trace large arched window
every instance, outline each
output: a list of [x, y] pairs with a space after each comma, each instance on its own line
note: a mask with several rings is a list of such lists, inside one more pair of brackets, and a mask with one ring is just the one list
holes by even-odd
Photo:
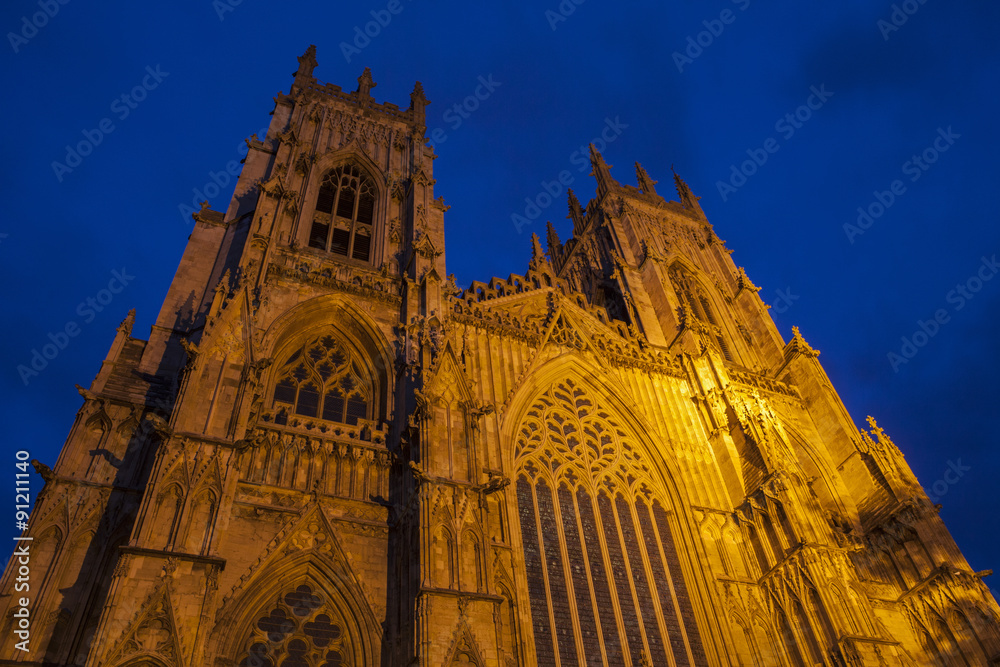
[[316, 203], [314, 217], [310, 233], [309, 246], [339, 255], [366, 262], [371, 260], [376, 190], [372, 181], [357, 165], [344, 164], [328, 172], [322, 180]]
[[374, 384], [364, 364], [350, 346], [332, 333], [325, 333], [307, 340], [303, 346], [295, 350], [277, 371], [273, 398], [275, 415], [285, 415], [285, 422], [289, 414], [347, 424], [356, 425], [359, 419], [371, 419], [374, 406]]
[[662, 490], [644, 453], [618, 418], [571, 380], [564, 380], [540, 396], [530, 408], [515, 437], [516, 492], [537, 665], [577, 664], [582, 656], [588, 664], [624, 665], [628, 654], [633, 665], [646, 664], [697, 667], [707, 664], [695, 617], [694, 603], [688, 592], [674, 540], [674, 523]]

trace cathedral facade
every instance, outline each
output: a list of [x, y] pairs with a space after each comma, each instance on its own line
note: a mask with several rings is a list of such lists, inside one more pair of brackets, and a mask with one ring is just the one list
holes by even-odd
[[783, 340], [749, 276], [735, 265], [688, 186], [675, 174], [676, 200], [665, 197], [638, 163], [635, 186], [618, 182], [599, 152], [590, 149], [597, 196], [585, 206], [569, 193], [573, 237], [561, 240], [550, 225], [545, 248], [535, 235], [525, 272], [460, 288], [446, 271], [443, 197], [436, 197], [422, 86], [417, 83], [408, 108], [374, 101], [368, 69], [352, 93], [314, 78], [315, 49], [302, 55], [289, 95], [279, 93], [266, 137], [253, 138], [231, 202], [224, 213], [203, 206], [148, 341], [132, 336], [133, 313], [121, 324], [103, 361], [53, 469], [35, 461], [46, 482], [29, 521], [30, 591], [16, 592], [17, 557], [0, 580], [0, 658], [4, 664], [140, 667], [590, 666], [677, 667], [947, 666], [1000, 664], [1000, 607], [962, 555], [896, 445], [872, 418], [859, 429], [801, 333]]

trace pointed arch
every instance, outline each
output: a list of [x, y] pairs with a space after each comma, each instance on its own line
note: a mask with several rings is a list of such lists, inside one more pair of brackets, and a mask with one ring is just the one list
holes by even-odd
[[[261, 619], [272, 618], [286, 628], [285, 619], [294, 622], [295, 633], [282, 633], [281, 639], [284, 649], [301, 634], [308, 634], [307, 623], [336, 624], [344, 634], [344, 639], [338, 644], [348, 656], [348, 664], [355, 665], [379, 664], [379, 649], [381, 641], [381, 627], [355, 578], [342, 567], [331, 567], [329, 560], [309, 551], [300, 551], [287, 556], [270, 559], [266, 567], [257, 568], [255, 575], [240, 586], [241, 594], [226, 601], [219, 613], [209, 639], [210, 651], [217, 657], [239, 662], [248, 655], [256, 655], [255, 646], [271, 627]], [[296, 610], [308, 609], [308, 614], [296, 614]], [[309, 588], [309, 598], [302, 587]]]
[[[511, 514], [520, 526], [520, 545], [526, 555], [526, 590], [530, 604], [535, 647], [540, 662], [552, 657], [553, 648], [563, 661], [578, 652], [573, 637], [552, 631], [548, 608], [568, 609], [571, 616], [557, 622], [558, 627], [586, 627], [600, 616], [600, 631], [591, 633], [598, 646], [584, 647], [587, 653], [619, 656], [626, 651], [638, 662], [647, 649], [658, 663], [672, 650], [677, 665], [700, 664], [707, 659], [701, 637], [718, 630], [709, 621], [714, 600], [705, 589], [705, 572], [699, 565], [707, 559], [704, 545], [698, 539], [685, 489], [676, 483], [675, 462], [663, 454], [670, 446], [654, 446], [648, 435], [653, 432], [623, 399], [627, 392], [583, 357], [563, 354], [538, 368], [512, 398], [501, 419], [506, 469], [513, 470], [517, 507]], [[570, 560], [578, 524], [583, 545], [578, 556], [589, 564], [596, 587], [600, 585], [599, 599], [618, 601], [616, 605], [594, 605], [591, 590], [573, 580]], [[679, 558], [679, 554], [696, 554], [691, 560]], [[607, 383], [598, 390], [593, 383], [603, 380]]]
[[189, 507], [187, 526], [184, 542], [184, 552], [194, 554], [207, 554], [213, 530], [214, 521], [218, 504], [218, 494], [212, 488], [203, 487], [194, 498]]
[[[331, 225], [334, 217], [352, 218], [352, 222], [357, 222], [361, 201], [360, 196], [351, 201], [351, 210], [349, 216], [335, 216], [339, 213], [347, 213], [347, 209], [338, 206], [337, 191], [331, 192], [323, 187], [330, 174], [350, 170], [356, 173], [359, 187], [363, 181], [371, 189], [370, 234], [370, 243], [367, 247], [369, 255], [355, 257], [351, 245], [352, 238], [347, 238], [348, 244], [344, 249], [343, 259], [379, 267], [384, 256], [385, 234], [389, 196], [388, 184], [384, 171], [366, 154], [352, 144], [343, 149], [328, 152], [317, 158], [308, 176], [303, 201], [294, 235], [301, 247], [315, 246], [318, 232], [315, 223]], [[328, 226], [328, 236], [324, 236], [323, 250], [328, 250], [333, 240]]]
[[395, 353], [378, 325], [370, 316], [344, 295], [336, 293], [319, 296], [300, 303], [276, 319], [265, 333], [261, 346], [267, 356], [274, 360], [264, 378], [265, 386], [269, 388], [269, 398], [273, 398], [274, 389], [280, 379], [285, 362], [308, 341], [319, 338], [328, 333], [341, 343], [358, 365], [360, 376], [371, 378], [373, 405], [370, 411], [371, 419], [382, 423], [392, 411], [394, 366]]
[[151, 547], [161, 549], [169, 549], [173, 547], [178, 538], [182, 513], [186, 494], [185, 490], [178, 481], [170, 481], [157, 496], [156, 510], [152, 520], [149, 524], [149, 543]]

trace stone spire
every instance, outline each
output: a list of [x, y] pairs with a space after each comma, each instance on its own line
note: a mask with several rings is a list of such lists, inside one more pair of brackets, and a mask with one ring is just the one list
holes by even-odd
[[554, 259], [558, 254], [561, 249], [561, 243], [558, 234], [550, 221], [547, 221], [547, 243], [549, 256]]
[[557, 232], [551, 222], [547, 220], [547, 246], [549, 259], [555, 269], [558, 271], [562, 261], [562, 245]]
[[542, 248], [539, 237], [536, 233], [532, 233], [531, 242], [532, 240], [532, 258], [529, 264], [530, 269], [538, 269], [544, 264], [548, 263], [548, 259], [545, 254]]
[[608, 192], [613, 185], [617, 185], [617, 183], [610, 174], [610, 169], [612, 165], [608, 165], [592, 143], [590, 145], [590, 159], [592, 166], [592, 170], [591, 175], [596, 178], [598, 185], [598, 197], [602, 196]]
[[574, 235], [578, 235], [582, 232], [584, 225], [584, 217], [582, 208], [580, 203], [572, 189], [568, 189], [568, 196], [569, 214], [566, 216], [571, 219], [574, 227], [573, 231]]
[[417, 81], [411, 94], [411, 102], [410, 109], [413, 114], [414, 122], [422, 127], [425, 123], [425, 108], [430, 102], [425, 96], [423, 87], [421, 82]]
[[303, 85], [313, 79], [313, 71], [318, 64], [316, 58], [316, 45], [310, 45], [302, 56], [298, 57], [298, 61], [299, 65], [298, 69], [294, 74], [295, 79], [292, 85]]
[[648, 174], [638, 161], [635, 164], [637, 178], [637, 182], [641, 191], [646, 194], [656, 195], [655, 185], [659, 182], [651, 179]]
[[674, 177], [675, 186], [681, 203], [684, 207], [694, 212], [701, 218], [705, 218], [705, 215], [699, 203], [700, 197], [695, 196], [685, 181], [679, 176], [675, 170], [671, 167]]

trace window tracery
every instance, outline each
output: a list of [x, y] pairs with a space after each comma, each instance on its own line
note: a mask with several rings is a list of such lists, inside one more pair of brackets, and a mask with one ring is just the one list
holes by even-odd
[[375, 212], [376, 190], [373, 181], [356, 165], [348, 163], [333, 169], [324, 176], [318, 193], [308, 246], [364, 262], [370, 262]]
[[705, 656], [674, 543], [667, 500], [656, 486], [654, 473], [632, 434], [614, 414], [571, 380], [564, 380], [539, 397], [527, 413], [515, 441], [516, 488], [537, 661], [539, 665], [575, 664], [580, 651], [596, 664], [623, 665], [627, 652], [635, 665], [648, 656], [654, 664], [705, 665]]
[[301, 585], [284, 596], [268, 612], [257, 619], [246, 642], [247, 648], [238, 667], [346, 667], [350, 665], [346, 634], [343, 629], [343, 623], [324, 606], [319, 596], [307, 585]]
[[374, 399], [374, 384], [360, 359], [341, 339], [329, 332], [308, 340], [304, 345], [293, 352], [276, 373], [273, 401], [277, 423], [286, 423], [289, 414], [352, 425], [356, 425], [359, 419], [371, 419]]

